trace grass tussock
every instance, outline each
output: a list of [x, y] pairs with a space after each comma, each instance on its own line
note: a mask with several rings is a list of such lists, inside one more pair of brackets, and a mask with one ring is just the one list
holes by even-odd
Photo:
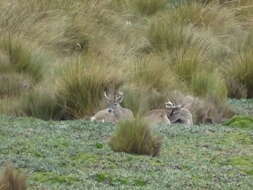
[[29, 92], [24, 94], [21, 98], [19, 106], [19, 111], [21, 115], [24, 115], [39, 118], [45, 120], [55, 120], [68, 119], [68, 116], [57, 102], [54, 92], [52, 92], [52, 90], [41, 87], [38, 87]]
[[180, 48], [182, 46], [186, 46], [191, 45], [193, 37], [193, 33], [189, 31], [192, 30], [191, 26], [183, 25], [179, 23], [175, 23], [168, 15], [169, 14], [163, 14], [160, 16], [158, 16], [153, 19], [148, 30], [147, 34], [147, 38], [154, 49], [160, 51], [167, 50], [172, 51], [172, 50]]
[[37, 82], [41, 80], [43, 76], [43, 71], [42, 71], [44, 62], [42, 55], [39, 55], [30, 48], [26, 47], [25, 42], [21, 41], [18, 39], [12, 38], [9, 36], [10, 37], [6, 39], [2, 39], [0, 42], [0, 49], [2, 56], [5, 56], [5, 61], [7, 62], [4, 62], [0, 65], [2, 72], [6, 73], [7, 72], [15, 72], [28, 75], [29, 76], [35, 81], [33, 82]]
[[165, 62], [157, 56], [146, 56], [146, 57], [138, 59], [132, 68], [130, 75], [130, 82], [136, 86], [141, 87], [145, 87], [148, 89], [153, 89], [160, 92], [166, 91], [170, 89], [173, 89], [180, 85], [180, 84], [173, 72], [169, 66], [168, 63]]
[[237, 57], [229, 66], [227, 69], [227, 82], [229, 91], [229, 95], [232, 97], [245, 97], [252, 98], [253, 96], [253, 53], [250, 51], [246, 52], [245, 52]]
[[26, 181], [26, 177], [15, 169], [12, 166], [8, 165], [0, 178], [0, 190], [26, 190], [27, 188]]
[[32, 84], [31, 79], [23, 75], [15, 73], [12, 73], [8, 74], [0, 74], [0, 87], [1, 85], [0, 93], [0, 97], [4, 98], [5, 97], [9, 97], [18, 96], [27, 91], [32, 87]]
[[85, 59], [67, 65], [63, 70], [62, 75], [57, 82], [57, 88], [56, 95], [57, 101], [61, 106], [67, 113], [69, 115], [76, 118], [80, 118], [95, 112], [101, 106], [101, 102], [103, 98], [103, 91], [107, 89], [116, 89], [120, 86], [122, 82], [119, 72], [114, 71], [115, 68], [113, 68], [108, 65], [103, 65], [98, 63], [90, 62], [84, 58]]
[[143, 120], [139, 119], [134, 119], [136, 120], [128, 121], [124, 121], [118, 124], [118, 127], [115, 133], [111, 138], [109, 144], [113, 151], [118, 152], [124, 152], [128, 153], [144, 155], [157, 156], [159, 155], [162, 143], [161, 139], [162, 138], [153, 134], [152, 135], [152, 131], [149, 127]]
[[192, 80], [191, 87], [192, 90], [194, 95], [197, 96], [213, 99], [212, 100], [215, 102], [219, 103], [226, 102], [227, 96], [227, 90], [225, 82], [218, 73], [214, 71], [215, 72], [210, 73], [203, 71], [204, 72], [199, 72], [194, 75]]
[[20, 115], [21, 111], [20, 113], [20, 99], [22, 98], [18, 97], [4, 97], [6, 98], [1, 97], [0, 106], [0, 113], [6, 115], [11, 115], [16, 116]]
[[124, 107], [126, 107], [132, 110], [135, 116], [139, 116], [142, 115], [151, 109], [162, 108], [164, 107], [164, 102], [166, 102], [168, 97], [166, 92], [158, 92], [157, 90], [143, 87], [136, 87], [125, 86], [127, 87], [123, 88], [125, 98], [124, 99], [123, 103]]
[[119, 10], [129, 10], [134, 13], [137, 14], [144, 16], [150, 16], [158, 12], [164, 8], [165, 8], [166, 4], [167, 4], [166, 0], [113, 0], [111, 3], [112, 7]]
[[134, 10], [143, 15], [150, 15], [154, 14], [159, 10], [165, 7], [166, 3], [166, 0], [130, 0], [127, 2], [131, 4], [129, 5], [132, 6]]

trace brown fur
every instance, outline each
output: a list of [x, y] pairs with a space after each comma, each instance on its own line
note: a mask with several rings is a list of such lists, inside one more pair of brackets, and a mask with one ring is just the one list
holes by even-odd
[[0, 179], [0, 190], [25, 190], [27, 189], [26, 182], [26, 177], [22, 174], [18, 172], [18, 171], [8, 164]]
[[229, 106], [224, 103], [225, 104], [218, 104], [211, 100], [211, 99], [195, 97], [194, 96], [186, 95], [178, 91], [176, 91], [172, 93], [172, 97], [171, 99], [177, 103], [175, 104], [182, 104], [183, 107], [187, 109], [192, 113], [193, 119], [193, 123], [196, 124], [205, 123], [209, 123], [213, 124], [216, 123], [220, 123], [227, 118], [229, 118], [233, 116], [234, 115], [233, 111], [229, 108]]
[[167, 124], [170, 125], [171, 123], [168, 117], [167, 118], [167, 114], [168, 114], [166, 109], [154, 109], [156, 110], [152, 110], [145, 114], [144, 119], [151, 125], [163, 124]]

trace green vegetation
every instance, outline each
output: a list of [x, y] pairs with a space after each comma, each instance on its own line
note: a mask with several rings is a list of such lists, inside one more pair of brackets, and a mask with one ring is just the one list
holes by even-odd
[[151, 130], [147, 123], [146, 123], [140, 119], [134, 119], [136, 120], [124, 121], [120, 122], [115, 133], [111, 138], [109, 144], [113, 151], [118, 152], [124, 152], [128, 153], [154, 156], [158, 156], [159, 155], [162, 144], [162, 138], [158, 136], [153, 135]]
[[163, 135], [163, 142], [159, 156], [155, 157], [122, 153], [115, 153], [108, 145], [108, 141], [110, 136], [115, 134], [115, 126], [109, 124], [93, 123], [82, 120], [68, 121], [44, 121], [31, 118], [19, 118], [0, 116], [0, 154], [1, 172], [4, 167], [2, 164], [6, 161], [11, 161], [14, 165], [14, 167], [19, 169], [28, 176], [27, 183], [31, 189], [81, 189], [85, 188], [100, 189], [131, 189], [135, 188], [140, 189], [182, 189], [187, 186], [190, 189], [234, 189], [240, 187], [240, 189], [251, 189], [253, 178], [252, 172], [253, 168], [252, 163], [252, 147], [253, 143], [252, 128], [244, 128], [242, 129], [218, 125], [204, 125], [187, 128], [181, 125], [163, 126], [157, 126], [157, 130]]
[[253, 127], [253, 117], [243, 116], [234, 116], [233, 118], [225, 122], [224, 125], [230, 126], [233, 127], [244, 128], [248, 128], [252, 129]]
[[228, 162], [232, 165], [239, 168], [244, 172], [249, 175], [253, 175], [253, 164], [252, 155], [249, 156], [244, 156], [232, 158], [232, 159]]
[[[105, 63], [102, 65], [91, 60], [83, 60], [89, 62], [86, 64], [81, 62], [73, 63], [68, 65], [64, 68], [62, 76], [57, 82], [57, 89], [56, 96], [58, 104], [64, 109], [66, 113], [72, 117], [76, 118], [80, 118], [88, 115], [92, 113], [98, 109], [101, 103], [103, 96], [103, 91], [110, 88], [117, 89], [121, 83], [118, 70], [117, 72], [109, 65]], [[84, 57], [83, 59], [89, 59]]]
[[[4, 169], [3, 163], [9, 161], [28, 176], [29, 189], [48, 189], [52, 190], [67, 189], [180, 189], [252, 189], [253, 185], [253, 118], [253, 21], [253, 0], [105, 0], [101, 1], [81, 0], [19, 0], [17, 1], [0, 1], [0, 162], [0, 170]], [[179, 104], [187, 94], [189, 101], [196, 100], [190, 108], [196, 125], [187, 128], [183, 125], [159, 126], [153, 128], [139, 118], [148, 110], [160, 108], [164, 108], [164, 104], [169, 98]], [[115, 126], [109, 123], [98, 123], [78, 119], [86, 119], [105, 106], [103, 90], [122, 90], [124, 94], [123, 106], [132, 110], [137, 119], [130, 121], [124, 121]], [[20, 185], [24, 184], [24, 177], [14, 170], [14, 178], [20, 178]]]
[[64, 0], [51, 1], [27, 0], [21, 0], [17, 2], [0, 2], [0, 86], [0, 113], [11, 115], [26, 115], [48, 120], [52, 119], [56, 120], [80, 118], [86, 118], [93, 114], [104, 106], [102, 91], [107, 88], [122, 89], [126, 94], [123, 105], [131, 109], [137, 115], [154, 108], [161, 108], [165, 100], [172, 95], [173, 90], [178, 90], [185, 94], [190, 94], [208, 100], [214, 110], [224, 116], [229, 108], [226, 104], [227, 98], [252, 98], [252, 28], [252, 1], [246, 0], [236, 1], [208, 1], [196, 0], [192, 1], [178, 0], [106, 0], [102, 2], [83, 0], [79, 0], [71, 2]]

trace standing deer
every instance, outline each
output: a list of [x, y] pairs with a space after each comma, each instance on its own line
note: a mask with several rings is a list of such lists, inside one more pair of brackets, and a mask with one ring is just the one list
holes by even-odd
[[108, 104], [107, 108], [99, 111], [92, 117], [91, 116], [91, 121], [110, 122], [114, 124], [118, 123], [120, 121], [125, 120], [129, 120], [134, 118], [132, 111], [126, 108], [121, 107], [120, 103], [121, 104], [124, 98], [123, 92], [119, 91], [119, 92], [109, 97], [105, 91], [104, 94]]

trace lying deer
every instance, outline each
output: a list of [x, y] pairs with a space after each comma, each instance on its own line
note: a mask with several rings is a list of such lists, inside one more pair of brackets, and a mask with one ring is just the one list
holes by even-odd
[[187, 125], [191, 125], [193, 124], [192, 119], [192, 115], [190, 111], [186, 108], [181, 105], [176, 105], [172, 103], [172, 102], [168, 100], [169, 101], [165, 103], [165, 108], [163, 109], [157, 109], [149, 111], [144, 117], [145, 120], [149, 122], [149, 124], [154, 125], [161, 124], [165, 124], [169, 125], [173, 123], [179, 123]]
[[150, 125], [165, 124], [170, 125], [171, 123], [170, 119], [168, 117], [169, 113], [170, 115], [171, 109], [166, 109], [166, 104], [170, 102], [166, 102], [165, 104], [165, 108], [163, 109], [155, 109], [148, 112], [148, 113], [144, 115], [144, 120], [148, 122]]
[[120, 121], [125, 120], [129, 120], [134, 118], [132, 111], [126, 108], [121, 107], [120, 103], [121, 104], [124, 98], [123, 92], [119, 92], [109, 97], [105, 91], [104, 94], [108, 104], [107, 108], [99, 111], [92, 117], [91, 116], [91, 121], [110, 122], [114, 124], [118, 123]]
[[188, 125], [193, 125], [192, 115], [190, 111], [185, 107], [181, 105], [176, 105], [168, 101], [165, 105], [166, 109], [171, 111], [166, 112], [168, 113], [168, 117], [172, 124], [173, 123], [179, 123], [184, 124], [190, 126]]

